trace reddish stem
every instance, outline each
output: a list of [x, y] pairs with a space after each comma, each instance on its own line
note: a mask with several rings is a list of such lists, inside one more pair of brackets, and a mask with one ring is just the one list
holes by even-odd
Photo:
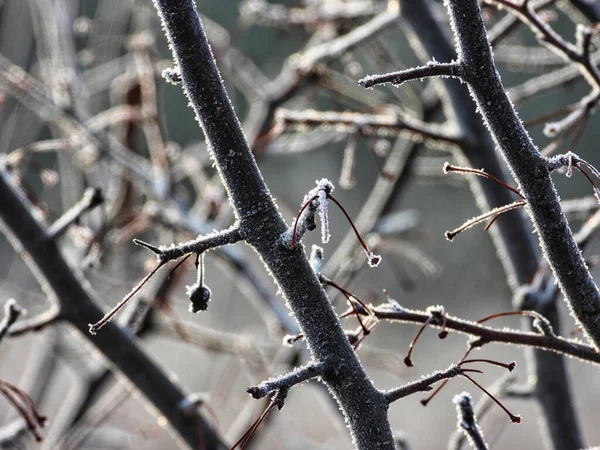
[[[500, 214], [513, 210], [526, 205], [526, 200], [518, 200], [514, 202], [504, 206], [500, 207], [469, 220], [464, 223], [459, 227], [454, 230], [445, 233], [447, 239], [451, 241], [459, 234], [473, 226], [477, 224], [486, 220], [491, 217], [493, 223]], [[486, 229], [490, 227], [488, 226]]]
[[[428, 396], [420, 401], [423, 406], [426, 406], [449, 381], [450, 380], [446, 379], [442, 381], [442, 382], [439, 386], [435, 388], [433, 392]], [[473, 349], [474, 348], [469, 348], [463, 356], [458, 363], [458, 365], [459, 365], [466, 360], [466, 359]], [[466, 370], [470, 370], [468, 369], [463, 369], [463, 371]]]
[[371, 310], [366, 304], [356, 297], [349, 292], [342, 288], [331, 280], [325, 280], [324, 284], [331, 286], [339, 290], [344, 296], [347, 300], [363, 331], [365, 335], [369, 334], [369, 331], [364, 324], [360, 316], [360, 312], [355, 308], [354, 300], [359, 303], [362, 308], [373, 318], [373, 314]]
[[294, 250], [296, 245], [296, 241], [297, 225], [304, 210], [309, 206], [311, 202], [318, 198], [318, 195], [314, 195], [314, 196], [304, 203], [299, 212], [294, 223], [293, 230], [293, 232], [291, 242], [291, 249]]
[[513, 414], [494, 396], [489, 392], [481, 385], [463, 371], [461, 375], [468, 379], [486, 394], [499, 406], [506, 412], [510, 419], [514, 423], [521, 423], [521, 417]]
[[444, 166], [444, 171], [446, 172], [469, 173], [484, 177], [492, 180], [509, 190], [518, 195], [521, 199], [525, 200], [525, 198], [518, 190], [507, 184], [501, 180], [490, 174], [482, 170], [475, 169], [463, 167], [454, 166], [447, 163]]
[[167, 279], [170, 279], [173, 273], [192, 255], [190, 254], [188, 254], [179, 262], [172, 268], [167, 277]]
[[443, 316], [443, 320], [442, 329], [438, 335], [440, 339], [445, 339], [448, 335], [448, 331], [446, 330], [447, 322], [447, 313], [444, 308], [442, 312]]
[[147, 282], [162, 266], [166, 264], [166, 261], [160, 261], [156, 268], [151, 271], [147, 276], [143, 278], [141, 282], [128, 294], [111, 310], [98, 322], [94, 324], [89, 324], [89, 332], [93, 335], [97, 333], [99, 329], [106, 325], [119, 310], [124, 307], [127, 302], [144, 286]]
[[479, 362], [486, 363], [498, 366], [506, 369], [509, 371], [515, 370], [514, 369], [516, 365], [514, 361], [509, 363], [505, 363], [498, 361], [487, 359], [467, 359], [469, 360], [464, 360], [459, 363], [458, 365], [462, 366], [464, 364], [475, 363]]
[[420, 328], [416, 335], [413, 339], [409, 345], [409, 348], [407, 354], [404, 359], [404, 363], [405, 363], [407, 367], [413, 367], [413, 364], [411, 359], [411, 355], [415, 344], [427, 325], [429, 325], [433, 319], [433, 315], [431, 315], [423, 324]]
[[328, 193], [327, 198], [331, 199], [340, 209], [343, 213], [350, 224], [361, 245], [368, 256], [374, 255], [373, 254], [365, 242], [354, 224], [352, 220], [347, 212], [337, 199]]
[[237, 446], [241, 444], [240, 450], [244, 450], [249, 441], [267, 415], [272, 411], [277, 404], [277, 402], [272, 399], [270, 403], [262, 414], [229, 450], [234, 450]]

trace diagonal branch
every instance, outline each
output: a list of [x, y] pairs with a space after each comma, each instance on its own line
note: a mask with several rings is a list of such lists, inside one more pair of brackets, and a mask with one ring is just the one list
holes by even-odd
[[445, 380], [459, 376], [463, 371], [462, 366], [454, 364], [447, 369], [442, 371], [437, 371], [430, 375], [421, 379], [404, 385], [398, 388], [390, 390], [385, 393], [385, 397], [389, 403], [393, 402], [418, 392], [427, 392], [432, 390], [432, 385], [440, 381]]
[[[46, 238], [47, 233], [31, 215], [23, 201], [13, 188], [6, 170], [1, 170], [0, 175], [0, 207], [1, 228], [17, 251], [26, 253], [34, 271], [41, 273], [59, 302], [61, 317], [74, 326], [109, 362], [115, 369], [120, 371], [151, 403], [160, 414], [164, 416], [179, 435], [190, 447], [196, 448], [202, 440], [209, 448], [225, 448], [223, 442], [208, 423], [197, 413], [186, 415], [181, 406], [185, 400], [185, 395], [169, 378], [117, 325], [109, 323], [98, 337], [88, 334], [88, 323], [92, 322], [102, 315], [98, 299], [83, 280], [77, 269], [69, 266], [63, 258], [55, 242]], [[202, 431], [202, 438], [197, 435], [197, 425]]]
[[47, 232], [49, 239], [56, 239], [59, 237], [86, 212], [103, 203], [104, 200], [102, 192], [99, 188], [88, 188], [84, 193], [81, 200], [74, 205], [59, 218], [48, 228]]
[[211, 154], [227, 192], [246, 242], [257, 251], [273, 276], [293, 312], [305, 337], [314, 361], [329, 364], [336, 369], [323, 375], [323, 380], [331, 390], [344, 413], [356, 447], [363, 449], [381, 448], [390, 450], [395, 447], [387, 416], [387, 402], [367, 377], [343, 331], [329, 301], [309, 263], [303, 249], [287, 249], [278, 238], [287, 228], [262, 178], [225, 90], [193, 2], [189, 0], [156, 0], [155, 2], [177, 64], [181, 71], [182, 84], [206, 136]]

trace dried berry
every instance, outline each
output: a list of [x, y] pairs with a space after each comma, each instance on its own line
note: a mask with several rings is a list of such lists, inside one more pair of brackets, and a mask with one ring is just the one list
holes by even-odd
[[207, 286], [196, 283], [191, 286], [187, 286], [187, 293], [190, 299], [191, 303], [189, 307], [189, 311], [193, 313], [197, 313], [202, 310], [203, 311], [207, 310], [208, 305], [211, 295], [211, 290]]

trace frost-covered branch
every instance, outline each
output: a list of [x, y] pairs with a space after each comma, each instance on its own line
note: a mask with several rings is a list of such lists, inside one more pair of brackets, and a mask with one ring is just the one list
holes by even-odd
[[314, 361], [335, 367], [334, 372], [324, 374], [323, 380], [334, 394], [345, 415], [356, 446], [362, 449], [382, 448], [393, 449], [394, 445], [388, 421], [386, 401], [368, 379], [344, 333], [326, 295], [301, 248], [291, 249], [281, 245], [280, 237], [287, 228], [261, 176], [224, 88], [193, 3], [189, 0], [156, 0], [155, 3], [167, 34], [177, 65], [181, 71], [182, 85], [202, 126], [218, 171], [227, 191], [245, 241], [258, 252], [273, 276], [299, 323]]
[[530, 1], [516, 2], [512, 0], [487, 0], [488, 3], [501, 5], [510, 10], [532, 29], [540, 42], [545, 45], [563, 58], [576, 64], [584, 77], [596, 93], [600, 88], [600, 73], [594, 64], [591, 59], [591, 40], [594, 34], [597, 33], [597, 28], [593, 27], [589, 28], [582, 25], [578, 26], [576, 38], [577, 40], [576, 45], [566, 41], [555, 31], [537, 14]]
[[444, 371], [438, 371], [428, 376], [402, 386], [385, 392], [386, 399], [391, 403], [400, 399], [418, 392], [427, 392], [432, 390], [432, 385], [443, 380], [457, 377], [463, 372], [463, 368], [458, 365], [454, 364]]
[[500, 343], [537, 348], [571, 356], [584, 361], [600, 364], [600, 353], [594, 347], [587, 345], [552, 334], [537, 333], [526, 331], [494, 329], [475, 322], [447, 315], [444, 323], [439, 319], [431, 319], [432, 315], [427, 311], [412, 310], [400, 307], [396, 304], [386, 304], [370, 308], [377, 319], [420, 324], [428, 323], [437, 328], [443, 327], [448, 331], [453, 331], [478, 338], [469, 342], [471, 347], [480, 347], [489, 343]]
[[476, 450], [488, 450], [488, 446], [484, 438], [481, 430], [477, 422], [474, 411], [470, 394], [466, 392], [460, 394], [455, 396], [453, 400], [456, 406], [458, 418], [458, 427], [462, 428], [464, 432], [468, 437], [471, 444]]
[[373, 75], [365, 77], [358, 82], [362, 87], [369, 88], [379, 85], [389, 83], [393, 85], [398, 86], [408, 81], [419, 79], [434, 77], [451, 77], [460, 78], [461, 66], [457, 62], [445, 63], [439, 63], [436, 61], [431, 61], [426, 65], [418, 67], [390, 73], [382, 75]]
[[265, 397], [270, 393], [277, 390], [288, 390], [294, 386], [316, 377], [322, 376], [325, 370], [325, 364], [321, 363], [315, 363], [299, 367], [287, 374], [263, 382], [258, 385], [249, 387], [246, 391], [257, 399]]
[[[447, 81], [436, 85], [443, 99], [444, 113], [449, 120], [455, 120], [463, 136], [462, 155], [471, 167], [483, 167], [490, 173], [500, 177], [505, 171], [495, 151], [498, 140], [506, 147], [508, 136], [516, 141], [512, 124], [493, 136], [496, 142], [492, 141], [477, 112], [498, 108], [496, 97], [485, 99], [485, 108], [475, 109], [468, 91], [457, 83]], [[564, 361], [555, 353], [535, 350], [530, 364], [537, 374], [537, 386], [536, 395], [543, 407], [549, 432], [556, 448], [570, 447], [575, 448], [583, 445], [570, 392]], [[529, 284], [538, 267], [538, 252], [528, 224], [521, 213], [511, 212], [509, 217], [500, 217], [490, 229], [490, 234], [506, 273], [509, 285], [516, 296], [522, 286]], [[403, 15], [409, 28], [409, 41], [420, 59], [425, 62], [433, 58], [437, 61], [455, 61], [457, 57], [462, 58], [462, 53], [457, 54], [443, 27], [427, 1], [419, 2], [402, 1]], [[474, 69], [470, 74], [481, 87], [494, 91], [495, 95], [504, 96], [504, 91], [500, 84], [486, 40], [486, 32], [477, 9], [477, 14], [467, 14], [468, 20], [462, 21], [460, 27], [453, 27], [459, 43], [466, 36], [471, 36], [470, 43], [473, 47], [468, 62]], [[486, 182], [478, 177], [473, 177], [470, 186], [480, 208], [484, 212], [495, 206], [508, 204], [514, 200], [510, 192], [497, 184]], [[550, 317], [554, 328], [560, 329], [556, 305], [552, 303], [546, 305], [543, 312]], [[518, 161], [522, 141], [520, 137], [518, 142], [512, 142], [509, 147], [513, 154], [514, 164]], [[514, 117], [514, 112], [509, 108], [495, 114], [498, 124], [506, 125], [505, 114]], [[475, 3], [469, 1], [459, 5], [448, 3], [449, 8], [478, 8]], [[544, 186], [539, 192], [554, 192], [553, 187]], [[536, 167], [521, 160], [521, 168]], [[564, 242], [561, 237], [555, 235], [554, 242]], [[553, 211], [560, 210], [555, 202]], [[548, 243], [554, 241], [547, 236]], [[559, 385], [566, 388], [555, 389]]]
[[281, 236], [282, 245], [286, 248], [295, 249], [299, 241], [308, 230], [313, 230], [316, 228], [315, 219], [315, 214], [318, 209], [321, 226], [321, 240], [323, 244], [329, 242], [330, 234], [329, 229], [329, 219], [328, 200], [333, 201], [339, 208], [345, 216], [367, 256], [367, 261], [370, 267], [376, 267], [381, 261], [381, 256], [375, 254], [371, 251], [350, 217], [348, 213], [338, 200], [331, 193], [334, 188], [332, 183], [326, 179], [316, 180], [317, 186], [313, 189], [305, 196], [303, 204], [293, 224]]
[[191, 241], [175, 245], [156, 247], [139, 240], [133, 240], [136, 244], [141, 246], [150, 250], [156, 255], [159, 262], [165, 262], [172, 261], [191, 254], [201, 254], [211, 249], [214, 249], [239, 242], [244, 238], [240, 228], [235, 225], [229, 229], [199, 237]]
[[[575, 411], [569, 388], [569, 381], [563, 359], [555, 353], [535, 350], [530, 361], [531, 368], [537, 375], [536, 396], [542, 406], [548, 426], [547, 430], [556, 448], [570, 447], [575, 448], [583, 445]], [[523, 215], [512, 212], [511, 217], [499, 218], [489, 231], [506, 273], [509, 286], [516, 297], [522, 286], [529, 284], [538, 267], [539, 256], [530, 228]], [[488, 131], [478, 116], [480, 111], [472, 107], [472, 100], [467, 89], [457, 83], [445, 82], [440, 87], [448, 101], [444, 103], [445, 114], [456, 120], [467, 141], [462, 150], [471, 167], [484, 167], [488, 172], [497, 176], [505, 172], [495, 149], [497, 145], [490, 137]], [[432, 13], [431, 6], [426, 2], [413, 3], [406, 1], [404, 13], [415, 39], [411, 41], [422, 61], [434, 58], [439, 61], [450, 61], [457, 57], [456, 51], [436, 17]], [[499, 84], [485, 37], [485, 30], [479, 18], [476, 28], [464, 21], [459, 30], [455, 28], [457, 34], [472, 35], [473, 45], [480, 45], [486, 52], [480, 55], [479, 47], [471, 53], [470, 63], [478, 67], [477, 81], [501, 95], [503, 91]], [[507, 190], [494, 183], [484, 182], [478, 177], [473, 177], [471, 188], [481, 210], [486, 212], [491, 207], [510, 203], [512, 194]], [[556, 304], [552, 302], [545, 305], [543, 313], [551, 319], [554, 330], [560, 330], [560, 324]], [[503, 139], [508, 136], [514, 138], [515, 134], [507, 127], [495, 137]], [[496, 100], [489, 99], [484, 111], [496, 107]], [[511, 147], [515, 154], [520, 145], [512, 142]], [[504, 123], [503, 114], [497, 114], [497, 122]], [[480, 58], [483, 54], [488, 62], [481, 65]], [[471, 1], [469, 5], [457, 5], [465, 7], [474, 7]], [[531, 167], [523, 161], [522, 168]], [[480, 70], [491, 64], [492, 69]], [[564, 386], [560, 390], [555, 386]]]

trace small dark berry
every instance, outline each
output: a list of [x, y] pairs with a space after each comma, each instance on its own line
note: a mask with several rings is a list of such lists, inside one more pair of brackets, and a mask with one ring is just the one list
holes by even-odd
[[200, 285], [196, 283], [196, 284], [187, 287], [187, 292], [190, 299], [191, 303], [189, 307], [190, 312], [195, 313], [206, 310], [211, 296], [211, 292], [209, 288], [204, 285]]

